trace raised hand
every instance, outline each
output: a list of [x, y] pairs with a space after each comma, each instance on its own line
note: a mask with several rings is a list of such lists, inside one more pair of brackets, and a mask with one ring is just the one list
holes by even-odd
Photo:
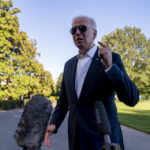
[[105, 45], [101, 42], [98, 41], [98, 43], [101, 47], [100, 49], [99, 47], [98, 56], [102, 59], [100, 59], [103, 64], [106, 70], [108, 68], [112, 65], [112, 51]]

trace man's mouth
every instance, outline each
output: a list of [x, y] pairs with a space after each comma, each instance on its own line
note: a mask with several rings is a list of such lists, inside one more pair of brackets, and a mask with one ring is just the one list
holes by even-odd
[[81, 38], [77, 38], [76, 41], [77, 42], [83, 41], [83, 39]]

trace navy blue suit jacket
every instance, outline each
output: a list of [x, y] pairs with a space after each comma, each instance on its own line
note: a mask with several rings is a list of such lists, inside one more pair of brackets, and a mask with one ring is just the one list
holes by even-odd
[[75, 150], [74, 147], [76, 127], [78, 132], [79, 137], [80, 145], [83, 150], [99, 150], [104, 143], [103, 136], [99, 134], [97, 128], [95, 115], [94, 110], [94, 102], [100, 100], [104, 103], [112, 130], [111, 139], [112, 142], [120, 144], [122, 149], [123, 150], [123, 143], [121, 130], [117, 115], [117, 111], [114, 99], [115, 91], [120, 101], [124, 102], [127, 106], [133, 106], [137, 103], [139, 98], [139, 94], [138, 90], [134, 84], [129, 78], [126, 72], [120, 57], [117, 53], [112, 53], [113, 64], [110, 70], [105, 74], [104, 67], [100, 61], [97, 52], [96, 52], [93, 58], [90, 66], [84, 81], [80, 96], [81, 97], [77, 98], [75, 87], [75, 77], [77, 62], [78, 60], [76, 56], [67, 61], [64, 68], [61, 91], [60, 97], [57, 103], [51, 122], [51, 124], [55, 124], [58, 129], [62, 122], [69, 109], [68, 126], [69, 148], [71, 150]]

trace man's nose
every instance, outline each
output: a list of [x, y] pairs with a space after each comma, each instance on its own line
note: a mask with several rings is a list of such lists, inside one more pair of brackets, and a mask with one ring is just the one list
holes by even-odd
[[75, 34], [81, 34], [81, 32], [77, 27]]

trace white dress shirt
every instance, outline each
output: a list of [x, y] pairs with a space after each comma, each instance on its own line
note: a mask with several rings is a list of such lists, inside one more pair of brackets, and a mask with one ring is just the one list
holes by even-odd
[[97, 49], [97, 46], [96, 45], [88, 51], [85, 55], [79, 54], [78, 55], [78, 60], [76, 73], [75, 82], [75, 88], [78, 99], [79, 98], [81, 91], [85, 78], [85, 77], [87, 73], [93, 57]]

